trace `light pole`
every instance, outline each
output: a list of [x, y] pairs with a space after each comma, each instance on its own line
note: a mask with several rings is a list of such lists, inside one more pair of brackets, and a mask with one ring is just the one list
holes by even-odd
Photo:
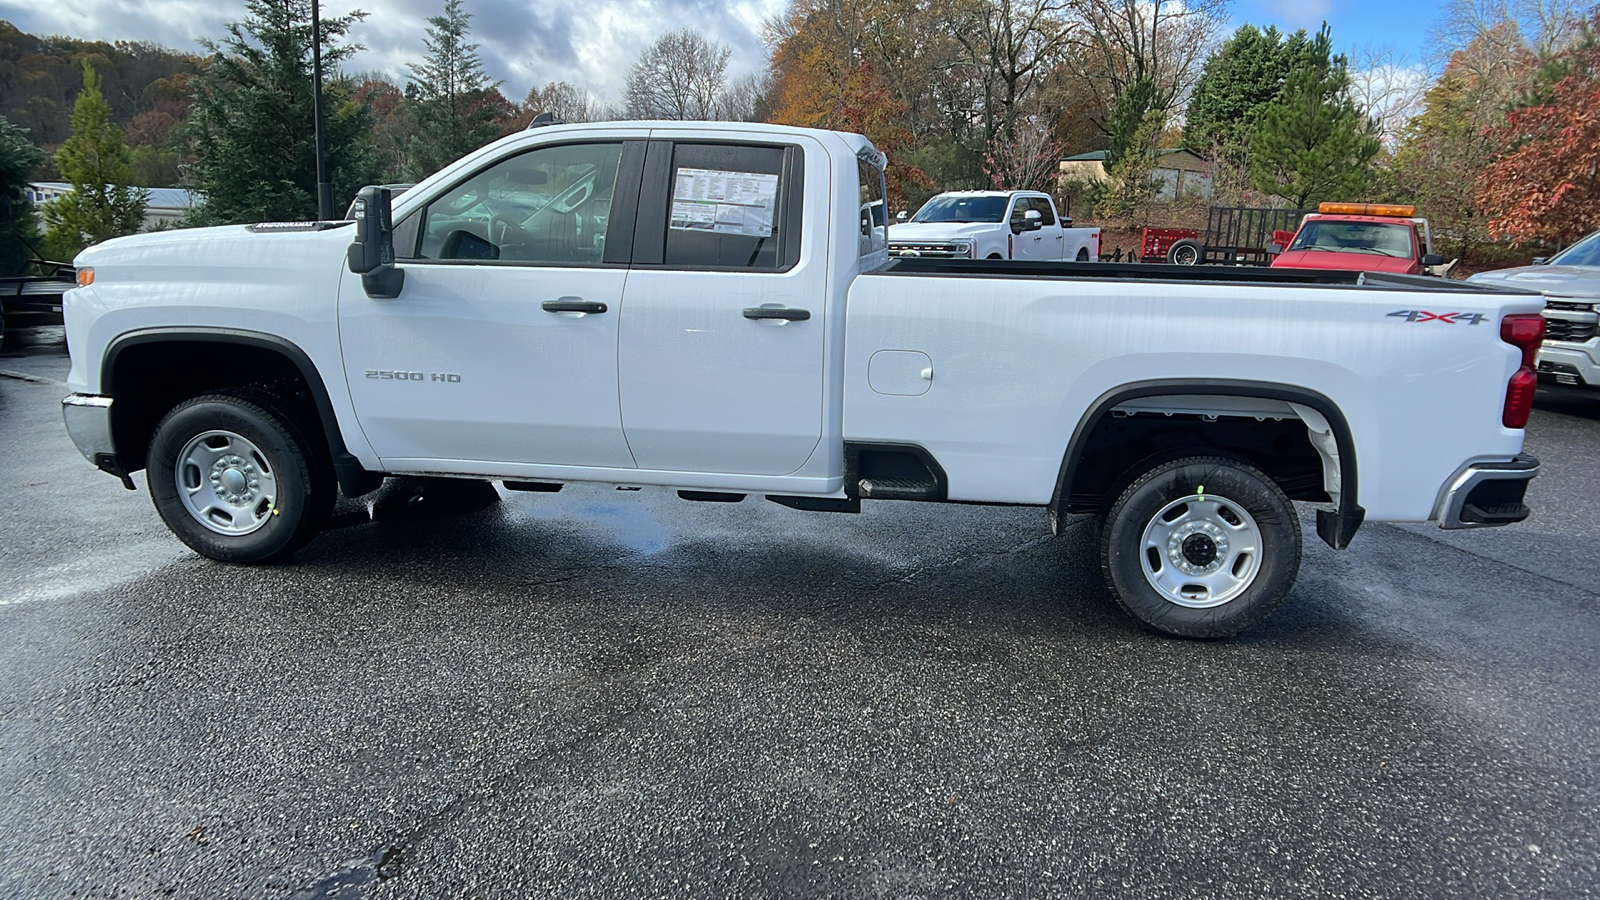
[[320, 13], [318, 0], [312, 0], [312, 27], [314, 90], [313, 100], [315, 155], [317, 184], [318, 216], [319, 220], [328, 221], [334, 219], [332, 185], [328, 180], [325, 148], [322, 85], [323, 81], [320, 48]]

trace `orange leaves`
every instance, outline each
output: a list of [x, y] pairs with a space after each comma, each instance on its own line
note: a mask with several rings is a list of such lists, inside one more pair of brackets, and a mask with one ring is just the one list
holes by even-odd
[[1513, 149], [1484, 171], [1478, 182], [1478, 203], [1490, 217], [1488, 226], [1491, 236], [1509, 238], [1518, 242], [1541, 241], [1564, 243], [1600, 225], [1600, 47], [1581, 47], [1563, 56], [1568, 71], [1545, 95], [1541, 104], [1512, 110], [1504, 124], [1491, 132]]

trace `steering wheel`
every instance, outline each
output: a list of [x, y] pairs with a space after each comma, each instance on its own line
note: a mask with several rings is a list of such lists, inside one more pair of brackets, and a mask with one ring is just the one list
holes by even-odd
[[[496, 211], [492, 211], [489, 228], [492, 243], [503, 246], [514, 244], [525, 244], [531, 242], [531, 237], [518, 221], [506, 213]], [[495, 226], [500, 226], [499, 237], [495, 238]]]

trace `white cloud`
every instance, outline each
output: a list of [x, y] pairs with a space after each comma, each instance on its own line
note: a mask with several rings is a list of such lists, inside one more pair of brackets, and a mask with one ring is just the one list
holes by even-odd
[[[762, 22], [783, 10], [783, 0], [466, 0], [464, 7], [472, 16], [472, 35], [492, 79], [504, 79], [503, 92], [517, 101], [531, 88], [562, 79], [588, 89], [604, 101], [619, 101], [628, 69], [641, 50], [664, 32], [689, 25], [732, 49], [729, 75], [733, 78], [764, 67], [766, 56], [761, 41]], [[201, 2], [194, 0], [79, 0], [45, 3], [0, 0], [0, 16], [27, 33], [101, 40], [146, 40], [184, 51], [199, 52], [201, 38], [220, 39], [227, 23], [244, 18], [245, 8], [241, 1]], [[351, 32], [367, 49], [346, 63], [349, 71], [379, 71], [403, 81], [410, 64], [422, 59], [426, 17], [440, 13], [443, 1], [388, 0], [380, 4], [362, 4], [371, 14]], [[335, 0], [323, 3], [324, 14], [336, 14], [351, 8]]]

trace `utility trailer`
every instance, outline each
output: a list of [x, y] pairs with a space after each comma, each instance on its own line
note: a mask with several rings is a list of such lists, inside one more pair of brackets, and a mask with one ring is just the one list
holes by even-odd
[[1210, 207], [1204, 234], [1192, 229], [1144, 228], [1141, 234], [1140, 262], [1193, 266], [1207, 264], [1268, 266], [1278, 251], [1294, 234], [1304, 216], [1317, 210], [1246, 207]]

